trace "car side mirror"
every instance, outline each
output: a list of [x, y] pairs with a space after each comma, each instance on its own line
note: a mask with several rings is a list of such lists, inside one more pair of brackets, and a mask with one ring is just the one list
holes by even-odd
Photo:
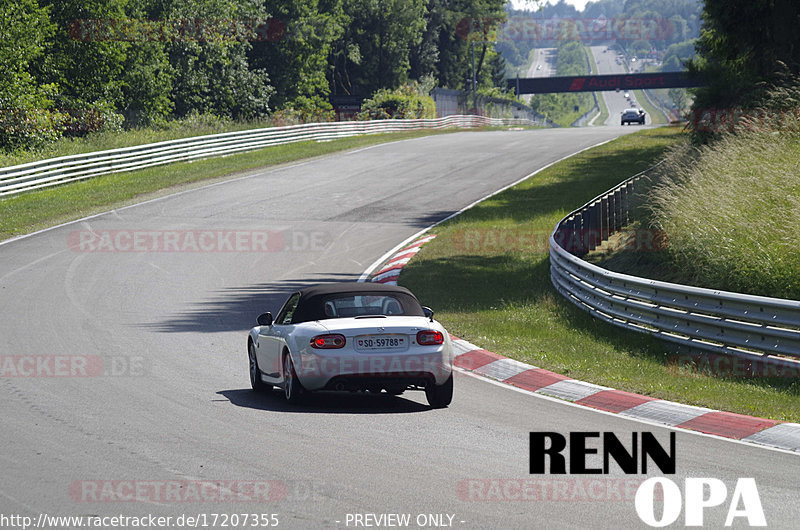
[[268, 312], [260, 315], [259, 315], [257, 319], [257, 323], [261, 326], [271, 326], [273, 322], [273, 318], [272, 313]]
[[433, 319], [434, 311], [430, 308], [426, 306], [422, 306], [422, 309], [425, 316], [426, 317], [433, 323]]

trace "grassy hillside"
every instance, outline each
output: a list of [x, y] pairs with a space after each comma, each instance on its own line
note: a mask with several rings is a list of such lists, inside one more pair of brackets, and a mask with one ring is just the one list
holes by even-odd
[[686, 146], [674, 152], [660, 182], [655, 187], [649, 199], [652, 226], [665, 232], [668, 239], [665, 256], [671, 269], [678, 271], [673, 278], [697, 285], [761, 295], [800, 299], [800, 147], [800, 134], [754, 133], [726, 137], [699, 150]]

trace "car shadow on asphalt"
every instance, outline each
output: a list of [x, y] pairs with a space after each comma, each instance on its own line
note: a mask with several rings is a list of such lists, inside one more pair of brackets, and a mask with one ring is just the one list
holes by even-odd
[[356, 281], [359, 275], [351, 274], [327, 274], [301, 279], [289, 279], [277, 282], [268, 282], [246, 286], [228, 287], [218, 290], [213, 298], [207, 300], [195, 302], [185, 311], [159, 322], [143, 323], [138, 326], [160, 332], [187, 332], [210, 333], [226, 331], [246, 331], [256, 325], [256, 316], [269, 310], [275, 315], [292, 292], [317, 284]]
[[[392, 414], [421, 412], [434, 410], [428, 406], [405, 398], [401, 396], [392, 396], [384, 393], [380, 394], [373, 394], [341, 392], [317, 392], [304, 396], [298, 404], [289, 404], [284, 398], [282, 389], [275, 389], [257, 393], [249, 389], [235, 389], [218, 391], [218, 394], [228, 399], [233, 405], [241, 407], [274, 412], [342, 414]], [[419, 391], [418, 395], [425, 395]]]

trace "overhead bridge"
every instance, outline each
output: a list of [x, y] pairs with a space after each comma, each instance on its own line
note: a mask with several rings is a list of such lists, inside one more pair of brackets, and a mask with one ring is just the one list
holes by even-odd
[[514, 89], [517, 95], [526, 94], [569, 92], [593, 92], [598, 91], [696, 87], [704, 84], [697, 79], [691, 78], [687, 72], [666, 72], [662, 73], [618, 74], [530, 78], [512, 78], [507, 80], [508, 89]]

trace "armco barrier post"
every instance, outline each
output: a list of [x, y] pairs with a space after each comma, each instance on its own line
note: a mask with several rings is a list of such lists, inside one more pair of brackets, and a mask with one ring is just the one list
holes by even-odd
[[613, 196], [614, 208], [614, 216], [615, 220], [614, 227], [615, 233], [621, 230], [623, 226], [622, 213], [622, 192], [618, 187], [614, 192]]
[[572, 246], [575, 250], [577, 256], [584, 256], [587, 252], [583, 237], [582, 236], [585, 232], [583, 225], [583, 213], [580, 212], [575, 214], [573, 221], [573, 231], [568, 235]]
[[627, 210], [627, 205], [628, 183], [626, 183], [619, 187], [619, 210], [620, 228], [623, 227], [629, 223], [628, 215]]
[[581, 243], [581, 247], [584, 255], [594, 250], [588, 236], [594, 229], [593, 211], [591, 205], [583, 210], [583, 229], [580, 235]]
[[609, 211], [610, 213], [608, 197], [604, 195], [600, 200], [601, 219], [600, 238], [600, 242], [607, 240], [610, 234], [609, 227], [610, 226], [609, 219]]

